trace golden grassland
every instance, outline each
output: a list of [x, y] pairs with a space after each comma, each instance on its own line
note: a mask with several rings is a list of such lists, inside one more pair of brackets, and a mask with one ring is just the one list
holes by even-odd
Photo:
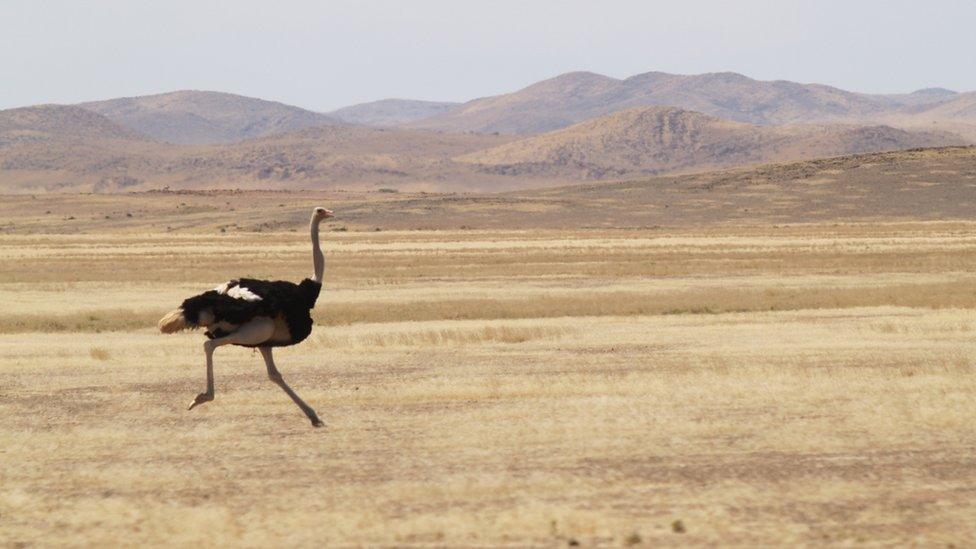
[[292, 387], [317, 409], [327, 427], [315, 430], [265, 374], [260, 356], [241, 348], [220, 348], [216, 355], [217, 400], [188, 412], [184, 408], [205, 383], [201, 334], [161, 335], [152, 328], [158, 317], [188, 296], [236, 276], [300, 279], [310, 271], [306, 231], [228, 233], [119, 231], [93, 225], [83, 234], [1, 234], [0, 247], [0, 542], [11, 545], [208, 544], [222, 545], [649, 546], [680, 544], [965, 544], [976, 540], [976, 379], [973, 368], [976, 351], [976, 223], [904, 223], [892, 224], [826, 224], [662, 230], [400, 231], [327, 233], [327, 284], [314, 315], [318, 326], [306, 343], [277, 353], [279, 366]]

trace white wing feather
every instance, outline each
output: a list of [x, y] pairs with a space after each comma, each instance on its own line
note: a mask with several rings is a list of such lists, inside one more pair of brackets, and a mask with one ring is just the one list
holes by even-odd
[[254, 293], [247, 288], [239, 285], [236, 280], [232, 280], [213, 288], [216, 292], [223, 295], [225, 294], [232, 298], [244, 300], [250, 302], [254, 302], [262, 300], [260, 296]]

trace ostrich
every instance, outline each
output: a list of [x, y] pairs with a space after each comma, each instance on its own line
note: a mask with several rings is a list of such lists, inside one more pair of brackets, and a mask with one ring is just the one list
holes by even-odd
[[242, 278], [229, 281], [199, 295], [184, 300], [181, 306], [164, 316], [157, 325], [162, 333], [173, 333], [205, 326], [207, 339], [204, 343], [206, 362], [206, 391], [197, 395], [188, 407], [188, 411], [214, 399], [213, 355], [216, 348], [228, 344], [259, 349], [265, 362], [270, 380], [282, 388], [304, 413], [315, 427], [321, 427], [322, 423], [313, 409], [304, 402], [286, 383], [273, 362], [272, 347], [294, 345], [304, 340], [310, 334], [313, 322], [309, 312], [314, 306], [320, 292], [325, 264], [319, 241], [319, 226], [322, 220], [332, 216], [334, 212], [317, 206], [313, 211], [310, 224], [314, 275], [298, 284], [284, 281], [270, 281]]

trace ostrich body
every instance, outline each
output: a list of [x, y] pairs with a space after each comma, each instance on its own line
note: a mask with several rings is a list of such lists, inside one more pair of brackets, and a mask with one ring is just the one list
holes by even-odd
[[219, 346], [230, 345], [257, 348], [262, 354], [270, 380], [282, 388], [306, 415], [315, 427], [323, 426], [314, 410], [303, 401], [285, 382], [273, 361], [272, 347], [300, 344], [310, 333], [313, 322], [310, 313], [320, 293], [325, 264], [319, 241], [319, 226], [322, 220], [332, 216], [333, 212], [323, 208], [314, 208], [310, 224], [314, 275], [298, 284], [284, 281], [268, 281], [244, 278], [232, 280], [204, 293], [186, 299], [179, 308], [170, 312], [159, 321], [158, 326], [162, 333], [174, 333], [185, 329], [206, 328], [207, 341], [203, 342], [206, 361], [206, 390], [198, 395], [189, 405], [188, 410], [214, 399], [213, 353]]

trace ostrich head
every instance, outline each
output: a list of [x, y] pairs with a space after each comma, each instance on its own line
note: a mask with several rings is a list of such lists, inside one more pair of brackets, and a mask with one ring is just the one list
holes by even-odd
[[334, 215], [332, 211], [322, 207], [316, 207], [313, 212], [313, 216], [316, 220], [320, 220], [328, 218]]

